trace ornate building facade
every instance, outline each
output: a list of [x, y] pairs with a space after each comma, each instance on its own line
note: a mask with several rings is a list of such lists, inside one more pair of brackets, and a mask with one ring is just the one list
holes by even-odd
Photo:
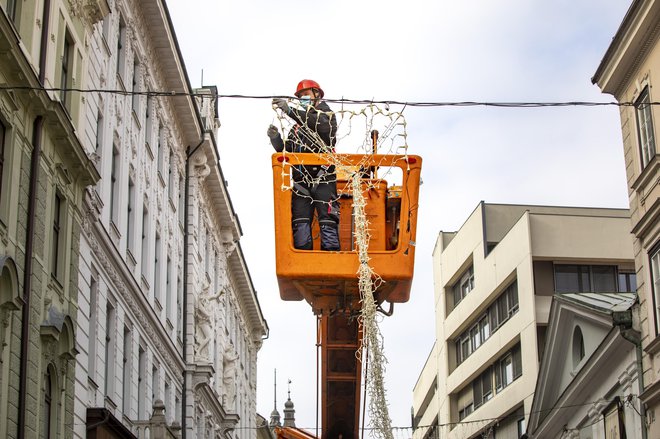
[[82, 207], [85, 187], [98, 181], [99, 175], [77, 134], [85, 128], [85, 98], [80, 93], [52, 89], [80, 87], [89, 61], [85, 46], [92, 24], [102, 17], [102, 4], [90, 1], [84, 11], [68, 1], [4, 0], [0, 2], [0, 122], [0, 417], [0, 438], [44, 437], [69, 437], [74, 420], [74, 385], [78, 347], [76, 336]]
[[[182, 437], [253, 437], [256, 412], [256, 357], [267, 329], [240, 247], [241, 226], [231, 204], [217, 154], [216, 133], [219, 126], [214, 89], [193, 90], [190, 85], [166, 5], [163, 1], [110, 0], [109, 11], [89, 40], [90, 62], [87, 80], [93, 89], [128, 91], [132, 93], [94, 93], [87, 98], [85, 147], [100, 171], [101, 181], [87, 192], [85, 230], [80, 252], [85, 255], [80, 277], [81, 299], [79, 317], [80, 351], [76, 398], [76, 436], [83, 438], [90, 424], [88, 407], [97, 408], [138, 434], [151, 416], [152, 405], [163, 401], [166, 421], [174, 434], [180, 427]], [[149, 91], [168, 91], [163, 95]]]
[[166, 437], [243, 438], [256, 436], [256, 358], [267, 329], [240, 245], [241, 228], [228, 193], [217, 153], [216, 132], [219, 126], [214, 87], [192, 90], [164, 0], [0, 0], [0, 84], [7, 87], [0, 91], [1, 188], [0, 203], [0, 342], [0, 416], [10, 422], [0, 424], [0, 437]]
[[605, 93], [610, 94], [619, 102], [633, 103], [619, 107], [631, 216], [631, 227], [638, 283], [643, 356], [643, 379], [644, 391], [640, 394], [649, 437], [660, 437], [660, 341], [660, 154], [658, 142], [660, 135], [659, 123], [660, 117], [660, 93], [657, 88], [660, 83], [660, 0], [634, 0], [622, 21], [592, 80]]

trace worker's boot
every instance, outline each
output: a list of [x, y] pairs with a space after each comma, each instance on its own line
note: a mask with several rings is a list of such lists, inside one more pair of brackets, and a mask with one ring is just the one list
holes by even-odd
[[340, 251], [340, 246], [337, 225], [333, 225], [321, 224], [320, 229], [321, 249], [327, 251]]
[[308, 250], [313, 250], [313, 244], [310, 224], [307, 222], [297, 222], [292, 225], [294, 245], [295, 249]]

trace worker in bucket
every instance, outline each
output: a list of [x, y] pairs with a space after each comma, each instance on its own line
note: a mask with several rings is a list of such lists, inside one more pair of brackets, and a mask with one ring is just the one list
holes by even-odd
[[[311, 227], [315, 210], [320, 229], [321, 250], [338, 251], [340, 248], [338, 232], [339, 214], [337, 195], [335, 170], [333, 165], [300, 165], [293, 168], [292, 213], [292, 226], [294, 245], [296, 249], [312, 250], [313, 246]], [[285, 151], [293, 153], [333, 153], [336, 142], [337, 122], [334, 114], [326, 102], [322, 101], [324, 92], [316, 81], [305, 79], [298, 83], [295, 95], [297, 99], [290, 102], [282, 98], [273, 99], [272, 104], [292, 120], [294, 124], [284, 141], [275, 125], [269, 125], [267, 133], [272, 145], [277, 152]]]

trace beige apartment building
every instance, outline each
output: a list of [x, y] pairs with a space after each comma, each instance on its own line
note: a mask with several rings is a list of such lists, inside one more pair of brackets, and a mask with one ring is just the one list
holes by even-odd
[[629, 211], [622, 209], [586, 208], [488, 204], [481, 202], [457, 232], [440, 232], [433, 255], [436, 321], [436, 342], [421, 373], [413, 393], [413, 425], [415, 438], [467, 438], [476, 437], [519, 438], [527, 429], [540, 362], [543, 352], [552, 301], [554, 294], [631, 292], [635, 290], [635, 274], [629, 228]]
[[660, 88], [660, 0], [634, 0], [626, 14], [592, 80], [605, 93], [611, 94], [618, 102], [635, 104], [621, 106], [620, 111], [626, 171], [629, 191], [632, 235], [638, 283], [638, 293], [640, 305], [643, 358], [643, 377], [644, 391], [640, 396], [645, 407], [649, 438], [660, 437], [660, 334], [660, 156], [658, 152], [660, 109]]

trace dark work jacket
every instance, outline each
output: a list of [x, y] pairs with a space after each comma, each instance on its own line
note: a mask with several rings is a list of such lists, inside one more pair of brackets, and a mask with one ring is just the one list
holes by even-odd
[[[283, 148], [292, 153], [328, 153], [333, 152], [336, 143], [337, 123], [335, 115], [327, 104], [322, 101], [315, 107], [310, 107], [305, 110], [291, 107], [288, 116], [296, 122], [289, 132], [285, 143], [279, 136], [270, 140], [276, 152], [282, 152]], [[294, 168], [293, 177], [295, 182], [308, 182], [317, 178], [322, 166], [305, 165]], [[323, 172], [323, 181], [334, 180], [334, 165]], [[319, 144], [319, 137], [323, 143]]]

